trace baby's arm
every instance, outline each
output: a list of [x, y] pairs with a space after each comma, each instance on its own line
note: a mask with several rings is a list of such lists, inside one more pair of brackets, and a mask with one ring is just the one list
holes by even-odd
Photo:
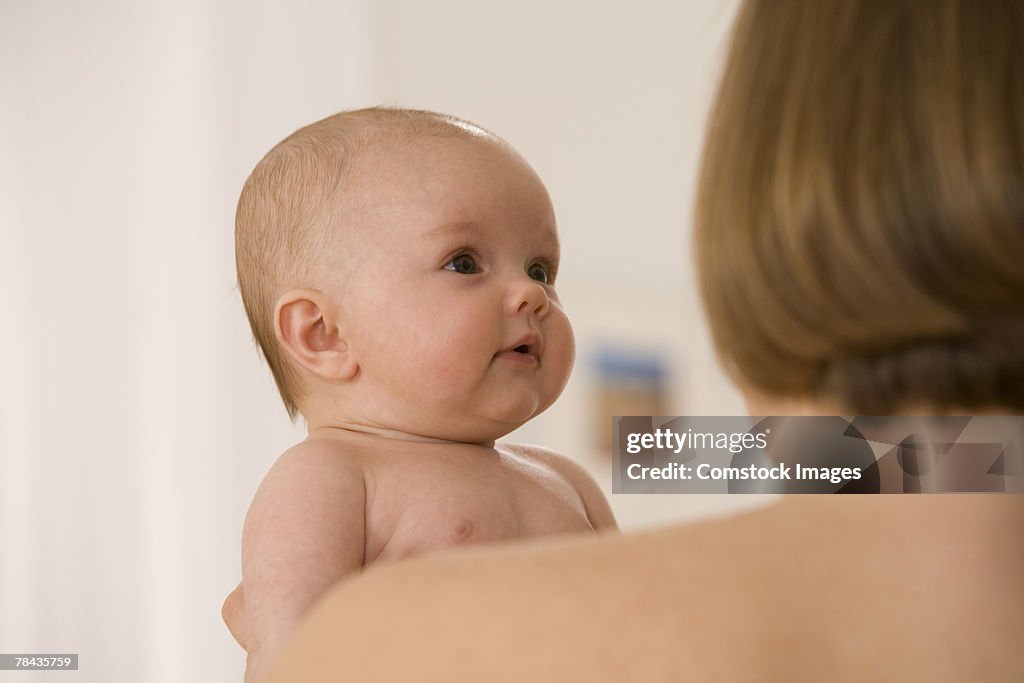
[[258, 680], [308, 608], [342, 576], [357, 571], [363, 566], [365, 530], [365, 488], [363, 474], [357, 463], [331, 445], [320, 442], [303, 442], [282, 455], [261, 483], [247, 515], [243, 532], [242, 557], [246, 645], [248, 650], [247, 683]]

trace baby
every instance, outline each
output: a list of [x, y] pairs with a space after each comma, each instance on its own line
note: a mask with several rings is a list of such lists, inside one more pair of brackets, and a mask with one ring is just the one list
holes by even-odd
[[563, 390], [574, 359], [573, 331], [554, 291], [560, 251], [553, 209], [544, 186], [529, 165], [504, 141], [468, 122], [430, 112], [370, 109], [337, 114], [297, 131], [272, 149], [254, 170], [241, 193], [236, 220], [236, 260], [243, 301], [257, 341], [269, 363], [290, 416], [304, 415], [309, 437], [279, 457], [258, 489], [244, 524], [242, 556], [243, 583], [225, 602], [225, 618], [249, 653], [246, 681], [257, 680], [307, 608], [341, 577], [373, 564], [455, 545], [616, 528], [604, 495], [583, 469], [564, 457], [540, 447], [498, 444], [494, 441], [548, 408]]

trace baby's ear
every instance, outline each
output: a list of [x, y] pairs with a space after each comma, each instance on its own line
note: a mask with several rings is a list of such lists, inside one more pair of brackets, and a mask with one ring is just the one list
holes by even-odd
[[316, 375], [331, 380], [349, 380], [358, 372], [358, 364], [350, 346], [342, 337], [334, 309], [323, 292], [307, 289], [296, 289], [289, 291], [280, 297], [275, 307], [274, 318], [275, 336], [292, 360]]

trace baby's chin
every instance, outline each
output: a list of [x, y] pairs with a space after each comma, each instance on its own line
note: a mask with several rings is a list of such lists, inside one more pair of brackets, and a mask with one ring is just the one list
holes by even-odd
[[450, 427], [444, 429], [430, 430], [429, 437], [440, 441], [447, 441], [455, 443], [490, 445], [522, 426], [528, 419], [523, 419], [511, 423]]
[[409, 426], [413, 432], [433, 440], [472, 444], [491, 444], [519, 428], [537, 414], [531, 411], [525, 414], [504, 415], [470, 420], [438, 420], [426, 425]]
[[393, 411], [390, 419], [376, 424], [387, 425], [388, 429], [405, 434], [414, 440], [435, 441], [474, 444], [490, 444], [508, 435], [547, 409], [554, 401], [523, 400], [527, 398], [519, 396], [519, 400], [510, 400], [484, 405], [466, 405], [462, 402], [442, 405], [432, 405], [429, 410], [421, 410], [416, 414]]

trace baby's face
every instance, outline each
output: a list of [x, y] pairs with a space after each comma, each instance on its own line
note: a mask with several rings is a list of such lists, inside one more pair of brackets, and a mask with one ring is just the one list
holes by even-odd
[[357, 160], [345, 196], [359, 198], [346, 204], [344, 231], [350, 231], [349, 248], [334, 261], [347, 272], [343, 289], [334, 298], [341, 312], [341, 332], [357, 357], [360, 369], [353, 387], [360, 404], [348, 406], [360, 423], [428, 437], [482, 443], [506, 434], [548, 407], [562, 392], [575, 357], [572, 330], [554, 289], [560, 253], [554, 213], [543, 183], [521, 159], [493, 142], [449, 138], [418, 141], [387, 153]]

